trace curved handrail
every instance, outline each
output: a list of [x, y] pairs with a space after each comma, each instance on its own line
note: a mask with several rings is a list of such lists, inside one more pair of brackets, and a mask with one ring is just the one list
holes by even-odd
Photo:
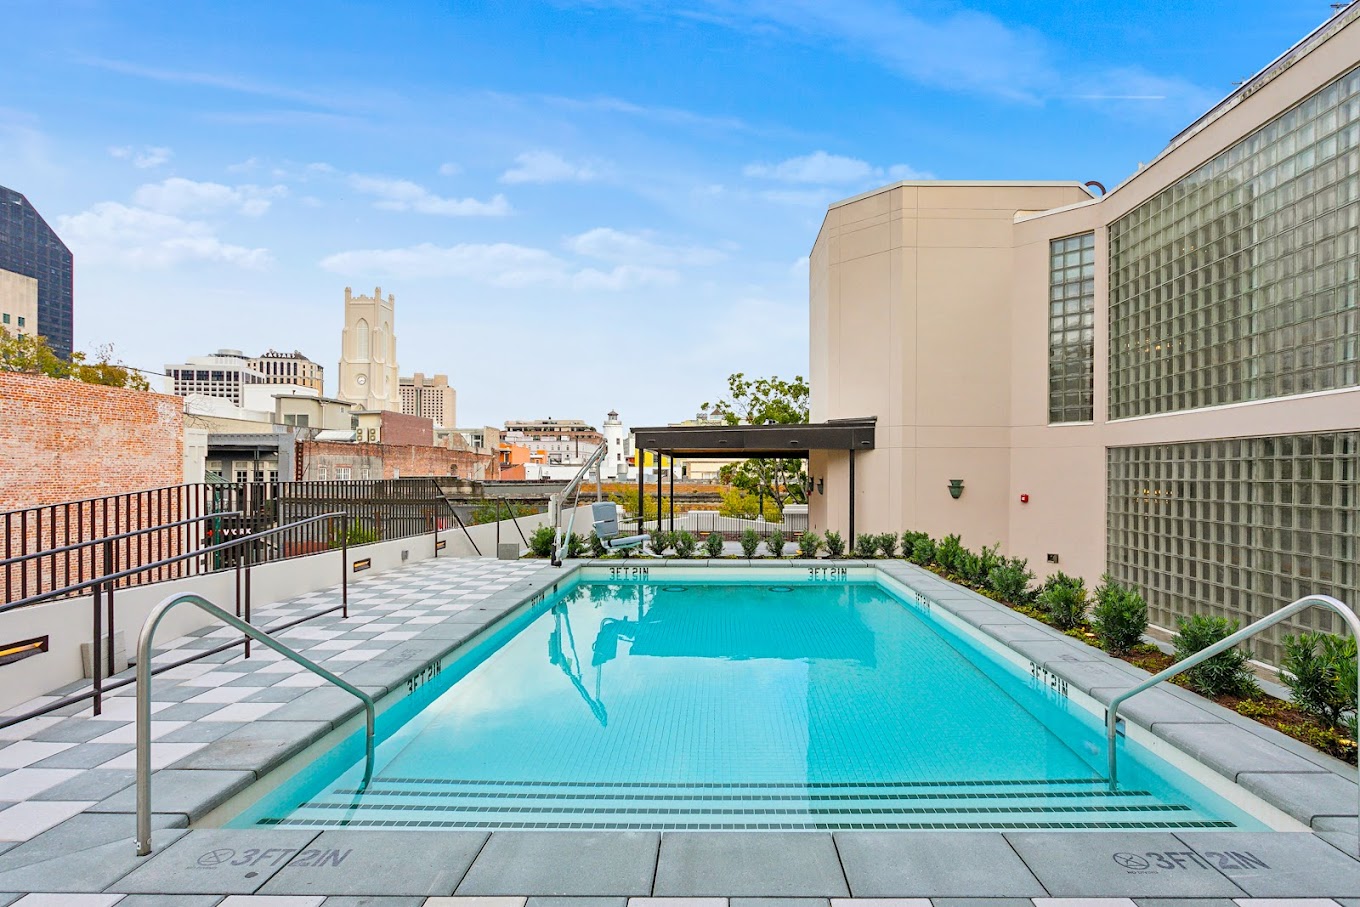
[[374, 762], [375, 702], [370, 696], [351, 684], [281, 643], [268, 634], [194, 593], [180, 593], [164, 600], [152, 610], [143, 626], [138, 642], [136, 709], [136, 801], [137, 823], [136, 850], [138, 856], [145, 856], [151, 853], [150, 728], [151, 717], [150, 704], [152, 645], [157, 627], [167, 613], [180, 604], [192, 604], [356, 697], [363, 703], [366, 715], [366, 764], [361, 789], [366, 788], [371, 780]]
[[[1243, 641], [1299, 612], [1315, 606], [1326, 608], [1338, 614], [1346, 624], [1355, 638], [1360, 640], [1360, 619], [1352, 609], [1334, 597], [1323, 595], [1308, 595], [1230, 635], [1217, 643], [1204, 649], [1152, 676], [1111, 700], [1106, 710], [1108, 766], [1108, 781], [1112, 791], [1117, 785], [1116, 745], [1118, 708], [1128, 699], [1235, 646]], [[1360, 786], [1357, 788], [1357, 817], [1360, 818]]]

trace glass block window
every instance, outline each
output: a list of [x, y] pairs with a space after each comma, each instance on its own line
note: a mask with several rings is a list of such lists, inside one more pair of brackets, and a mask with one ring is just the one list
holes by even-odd
[[1049, 356], [1049, 423], [1088, 422], [1093, 420], [1094, 304], [1095, 249], [1093, 232], [1050, 241]]
[[[1131, 584], [1146, 595], [1152, 624], [1175, 630], [1177, 617], [1200, 613], [1224, 616], [1246, 625], [1309, 593], [1325, 593], [1351, 604], [1360, 602], [1360, 502], [1356, 501], [1360, 468], [1360, 432], [1231, 439], [1164, 445], [1112, 448], [1108, 451], [1107, 559], [1109, 572], [1119, 581]], [[1341, 631], [1341, 624], [1332, 614], [1311, 610], [1258, 635], [1250, 646], [1255, 658], [1278, 664], [1282, 636], [1307, 630]]]
[[1113, 223], [1109, 235], [1110, 274], [1109, 405], [1112, 420], [1360, 385], [1360, 69], [1328, 85]]

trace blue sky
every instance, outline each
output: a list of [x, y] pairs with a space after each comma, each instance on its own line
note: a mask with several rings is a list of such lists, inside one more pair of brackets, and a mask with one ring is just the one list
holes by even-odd
[[1072, 179], [1118, 183], [1205, 109], [1331, 14], [1328, 3], [1294, 0], [893, 2], [882, 0], [507, 0], [503, 2], [181, 2], [0, 0], [8, 41], [0, 90], [0, 183], [25, 193], [76, 251], [76, 345], [112, 344], [127, 363], [152, 368], [218, 347], [299, 349], [325, 366], [333, 390], [345, 286], [395, 293], [401, 371], [446, 372], [459, 391], [459, 422], [469, 426], [544, 415], [601, 421], [611, 407], [636, 426], [684, 419], [723, 391], [727, 374], [807, 374], [807, 255], [828, 203], [901, 178]]

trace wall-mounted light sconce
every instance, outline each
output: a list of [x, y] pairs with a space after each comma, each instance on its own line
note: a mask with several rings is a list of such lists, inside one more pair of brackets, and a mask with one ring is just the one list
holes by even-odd
[[816, 490], [819, 495], [824, 494], [824, 478], [818, 478], [816, 481]]
[[964, 481], [961, 479], [950, 479], [948, 488], [951, 497], [955, 499], [959, 499], [963, 493], [964, 487]]

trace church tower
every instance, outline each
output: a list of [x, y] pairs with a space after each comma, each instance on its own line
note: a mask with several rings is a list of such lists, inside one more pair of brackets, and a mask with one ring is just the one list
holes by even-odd
[[401, 411], [394, 319], [395, 297], [391, 294], [384, 300], [380, 286], [376, 288], [372, 297], [353, 295], [350, 287], [345, 287], [345, 317], [339, 366], [339, 397], [366, 410], [380, 410]]

